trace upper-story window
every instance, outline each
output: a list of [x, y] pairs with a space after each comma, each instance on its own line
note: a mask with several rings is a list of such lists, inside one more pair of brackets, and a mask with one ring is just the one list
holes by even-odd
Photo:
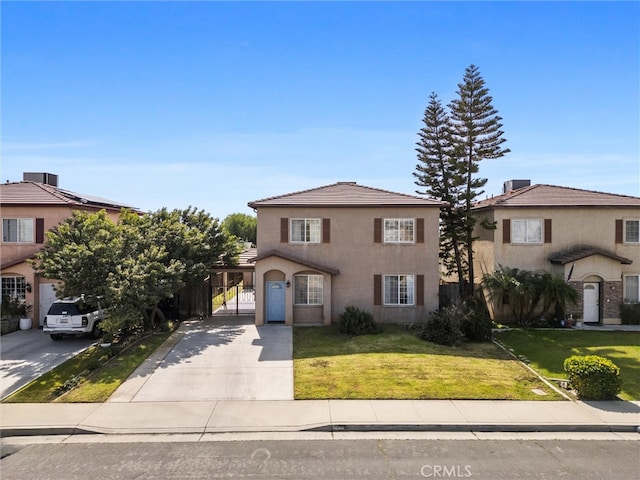
[[415, 219], [411, 218], [399, 218], [395, 219], [384, 219], [384, 243], [413, 243], [415, 238]]
[[640, 220], [625, 220], [624, 226], [625, 230], [624, 238], [626, 243], [640, 243]]
[[515, 219], [511, 221], [511, 243], [526, 243], [539, 244], [543, 242], [543, 237], [542, 220], [538, 219]]
[[2, 220], [2, 238], [4, 243], [34, 243], [34, 218], [6, 218]]
[[319, 243], [321, 240], [321, 219], [291, 219], [291, 242], [312, 243]]

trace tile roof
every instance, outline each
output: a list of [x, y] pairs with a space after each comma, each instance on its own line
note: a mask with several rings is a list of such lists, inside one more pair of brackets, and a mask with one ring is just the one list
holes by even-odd
[[578, 246], [571, 249], [556, 253], [549, 256], [549, 261], [554, 264], [564, 265], [594, 255], [601, 255], [612, 259], [618, 261], [623, 264], [633, 264], [632, 260], [619, 256], [602, 248], [587, 246]]
[[378, 206], [410, 206], [439, 207], [444, 204], [437, 200], [388, 191], [371, 187], [358, 185], [354, 182], [339, 182], [334, 184], [254, 201], [247, 203], [251, 208], [284, 206], [307, 207], [355, 207]]
[[322, 265], [304, 258], [300, 257], [276, 250], [270, 250], [266, 252], [258, 255], [248, 261], [254, 263], [258, 261], [269, 257], [274, 256], [317, 270], [334, 275], [339, 275], [339, 270], [334, 268]]
[[509, 207], [636, 207], [640, 208], [640, 197], [637, 197], [558, 186], [538, 184], [517, 189], [495, 197], [480, 201], [475, 204], [474, 209]]
[[134, 207], [118, 202], [94, 196], [76, 193], [59, 188], [51, 185], [30, 181], [24, 181], [10, 183], [0, 184], [0, 203], [3, 205], [36, 205], [40, 206], [49, 205], [54, 205], [76, 207], [90, 207], [112, 209], [130, 208], [136, 210]]

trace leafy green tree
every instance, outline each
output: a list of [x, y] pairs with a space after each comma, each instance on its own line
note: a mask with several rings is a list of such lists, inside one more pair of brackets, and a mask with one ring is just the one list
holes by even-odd
[[[63, 280], [60, 292], [65, 296], [85, 294], [104, 296], [106, 305], [113, 308], [113, 316], [133, 327], [139, 320], [147, 329], [154, 326], [160, 302], [174, 297], [185, 285], [201, 283], [207, 275], [211, 266], [220, 262], [232, 264], [237, 254], [237, 245], [229, 235], [223, 232], [217, 220], [206, 213], [190, 208], [183, 210], [172, 210], [163, 209], [143, 216], [123, 209], [116, 224], [103, 211], [93, 214], [78, 211], [49, 234], [47, 243], [38, 255], [34, 268], [46, 277]], [[118, 327], [117, 322], [113, 322], [112, 329]]]
[[34, 268], [46, 278], [63, 280], [63, 284], [58, 287], [57, 294], [61, 297], [76, 296], [80, 295], [110, 297], [110, 290], [106, 280], [110, 272], [114, 271], [118, 262], [121, 239], [117, 226], [107, 215], [105, 210], [93, 214], [82, 211], [75, 211], [72, 215], [47, 234], [47, 242], [38, 254]]
[[234, 213], [226, 216], [222, 223], [224, 229], [230, 234], [240, 239], [255, 245], [257, 241], [257, 220], [255, 217], [241, 213]]
[[468, 295], [472, 295], [474, 290], [473, 233], [477, 221], [471, 210], [474, 202], [483, 192], [482, 190], [488, 179], [476, 177], [479, 171], [479, 163], [483, 160], [500, 158], [511, 151], [500, 146], [507, 140], [503, 136], [501, 118], [492, 104], [493, 99], [490, 95], [484, 80], [480, 75], [478, 67], [471, 65], [465, 71], [462, 83], [458, 84], [458, 97], [449, 104], [451, 123], [451, 139], [455, 157], [459, 160], [460, 172], [465, 178], [465, 187], [461, 197], [465, 214], [464, 221], [465, 234], [464, 245], [466, 252], [466, 262], [468, 267], [469, 289]]
[[448, 271], [457, 273], [461, 296], [464, 292], [465, 275], [468, 270], [461, 246], [465, 237], [464, 220], [464, 212], [461, 208], [460, 201], [465, 180], [461, 172], [462, 166], [454, 154], [451, 136], [451, 125], [450, 120], [436, 93], [432, 93], [423, 118], [424, 125], [419, 132], [419, 142], [417, 142], [418, 163], [414, 172], [415, 184], [424, 188], [416, 193], [441, 200], [445, 203], [440, 216], [440, 247], [439, 254], [442, 264]]

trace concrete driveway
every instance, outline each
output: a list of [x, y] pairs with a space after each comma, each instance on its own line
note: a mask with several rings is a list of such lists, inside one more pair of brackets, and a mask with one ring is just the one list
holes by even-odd
[[53, 341], [48, 334], [43, 333], [41, 329], [34, 328], [29, 330], [19, 330], [15, 332], [0, 336], [0, 398], [3, 398], [77, 354], [96, 341], [85, 337], [67, 337], [59, 341]]
[[253, 317], [220, 317], [216, 316], [208, 319], [183, 322], [171, 338], [134, 372], [110, 398], [108, 402], [147, 402], [233, 400], [293, 400], [292, 328], [284, 325], [255, 326]]

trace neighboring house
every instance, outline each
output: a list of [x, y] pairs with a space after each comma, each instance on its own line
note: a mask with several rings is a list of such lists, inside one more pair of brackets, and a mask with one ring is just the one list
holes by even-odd
[[[563, 276], [578, 292], [580, 301], [566, 312], [584, 321], [611, 324], [620, 324], [620, 304], [625, 303], [638, 303], [640, 299], [640, 198], [550, 185], [530, 185], [529, 180], [505, 182], [505, 194], [476, 203], [474, 211], [479, 220], [485, 218], [496, 225], [495, 231], [478, 227], [474, 266], [478, 285], [484, 274], [494, 272], [499, 266], [537, 271], [544, 271]], [[506, 309], [490, 304], [496, 318], [503, 318]]]
[[22, 182], [0, 184], [0, 198], [2, 222], [2, 242], [0, 246], [0, 272], [2, 296], [25, 299], [26, 303], [34, 307], [28, 315], [33, 318], [35, 326], [41, 325], [50, 305], [56, 299], [54, 287], [55, 280], [42, 278], [36, 275], [32, 267], [28, 262], [43, 247], [45, 240], [45, 233], [72, 215], [73, 210], [95, 212], [104, 209], [115, 222], [122, 208], [133, 208], [126, 205], [108, 200], [72, 192], [58, 188], [58, 175], [43, 173], [24, 173]]
[[248, 204], [257, 211], [257, 255], [255, 259], [256, 299], [256, 323], [281, 322], [288, 324], [331, 324], [347, 306], [353, 305], [372, 313], [376, 322], [423, 322], [428, 312], [438, 309], [439, 270], [438, 266], [439, 218], [441, 202], [429, 199], [358, 185], [354, 182], [339, 182], [331, 185], [255, 201]]

